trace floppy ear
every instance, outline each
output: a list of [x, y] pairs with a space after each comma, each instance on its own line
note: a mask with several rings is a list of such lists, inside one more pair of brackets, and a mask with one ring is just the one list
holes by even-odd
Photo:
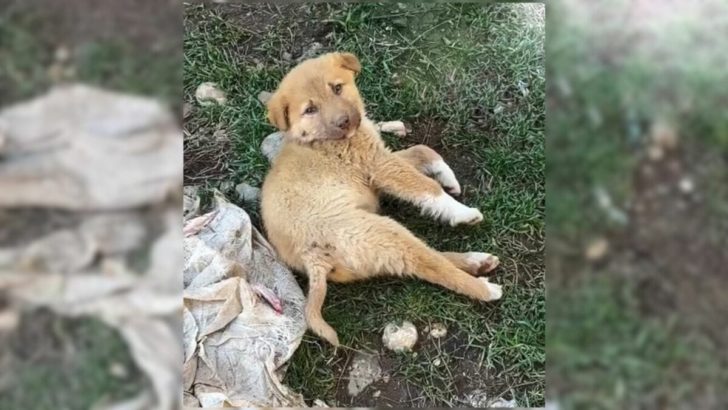
[[285, 98], [280, 92], [275, 92], [267, 103], [267, 108], [268, 112], [267, 116], [270, 123], [281, 131], [286, 131], [290, 126], [289, 122], [288, 103]]
[[350, 53], [338, 53], [337, 57], [342, 67], [349, 70], [353, 71], [355, 74], [359, 74], [361, 70], [361, 65], [358, 59], [354, 54]]

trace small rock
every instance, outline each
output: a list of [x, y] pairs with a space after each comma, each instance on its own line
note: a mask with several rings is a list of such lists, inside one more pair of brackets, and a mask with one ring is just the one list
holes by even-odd
[[128, 375], [128, 371], [126, 367], [122, 364], [118, 362], [114, 362], [110, 365], [109, 370], [109, 374], [113, 376], [114, 377], [122, 379], [127, 377]]
[[323, 47], [321, 43], [317, 42], [313, 42], [307, 49], [303, 51], [301, 55], [297, 60], [299, 62], [307, 59], [315, 57]]
[[429, 332], [429, 336], [432, 338], [438, 339], [446, 336], [447, 334], [447, 328], [444, 324], [440, 323], [436, 323], [432, 325], [432, 329]]
[[405, 321], [400, 325], [393, 323], [386, 325], [383, 335], [382, 340], [385, 346], [389, 349], [397, 352], [406, 351], [410, 351], [417, 341], [418, 334], [415, 326], [411, 322]]
[[360, 393], [369, 385], [380, 378], [382, 374], [382, 371], [378, 359], [376, 355], [358, 352], [352, 361], [349, 374], [348, 394], [353, 397], [357, 396]]
[[684, 176], [679, 182], [679, 187], [681, 191], [685, 194], [689, 194], [693, 192], [694, 190], [694, 184], [693, 180], [689, 177], [688, 176]]
[[258, 95], [257, 97], [260, 102], [265, 105], [269, 101], [273, 94], [271, 92], [265, 91], [261, 91]]
[[609, 248], [609, 244], [607, 240], [603, 238], [598, 238], [600, 239], [595, 240], [588, 245], [585, 251], [585, 258], [590, 261], [594, 262], [602, 259], [606, 254]]
[[658, 121], [653, 124], [650, 131], [650, 136], [652, 144], [668, 150], [676, 148], [678, 143], [678, 137], [673, 127], [663, 122]]
[[219, 89], [216, 83], [210, 82], [205, 82], [199, 85], [195, 93], [196, 98], [199, 104], [203, 106], [207, 106], [216, 104], [221, 105], [226, 104], [227, 100], [225, 92]]
[[250, 203], [257, 202], [260, 195], [260, 189], [252, 186], [245, 183], [241, 183], [234, 188], [238, 195], [239, 200], [243, 202]]
[[387, 382], [388, 384], [390, 380], [390, 376], [387, 374], [386, 374], [382, 377], [382, 381], [386, 384]]
[[439, 367], [442, 363], [441, 359], [437, 358], [433, 361], [433, 365], [437, 367]]
[[276, 132], [269, 135], [265, 138], [261, 144], [261, 150], [264, 156], [271, 162], [272, 162], [279, 152], [282, 146], [284, 140], [284, 136], [282, 132]]
[[292, 55], [291, 54], [287, 52], [283, 52], [282, 57], [283, 60], [286, 61], [290, 61], [292, 59]]
[[378, 391], [375, 391], [372, 395], [373, 398], [379, 398], [381, 395], [381, 391], [377, 390]]

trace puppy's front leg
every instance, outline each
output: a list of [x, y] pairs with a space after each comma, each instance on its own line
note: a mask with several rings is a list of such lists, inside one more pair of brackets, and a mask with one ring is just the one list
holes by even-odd
[[422, 211], [439, 219], [447, 222], [452, 226], [463, 224], [475, 224], [483, 221], [483, 216], [479, 210], [467, 206], [457, 201], [447, 194], [436, 181], [422, 174], [409, 162], [394, 154], [389, 153], [383, 156], [376, 162], [372, 172], [371, 179], [375, 188], [421, 207]]

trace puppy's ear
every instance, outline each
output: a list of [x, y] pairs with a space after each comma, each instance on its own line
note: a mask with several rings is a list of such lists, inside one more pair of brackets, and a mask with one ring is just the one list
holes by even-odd
[[341, 66], [346, 69], [353, 71], [355, 74], [359, 74], [361, 70], [361, 65], [358, 59], [354, 54], [350, 53], [337, 53], [337, 57]]
[[288, 103], [284, 95], [279, 91], [273, 94], [267, 103], [267, 108], [268, 112], [267, 116], [270, 123], [281, 131], [286, 131], [290, 126], [289, 122]]

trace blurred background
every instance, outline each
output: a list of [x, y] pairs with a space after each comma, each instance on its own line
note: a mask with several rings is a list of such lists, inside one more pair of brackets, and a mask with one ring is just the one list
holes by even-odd
[[727, 312], [728, 254], [725, 250], [728, 233], [728, 54], [728, 6], [722, 1], [683, 2], [650, 0], [591, 2], [564, 0], [549, 4], [547, 11], [547, 301], [547, 402], [555, 408], [725, 408], [728, 403], [725, 344], [728, 340]]
[[[76, 1], [0, 0], [0, 408], [70, 409], [109, 408], [121, 403], [128, 408], [174, 408], [180, 396], [180, 324], [175, 322], [181, 311], [180, 250], [181, 192], [182, 168], [181, 115], [182, 15], [180, 2], [168, 0]], [[167, 264], [159, 255], [178, 263]]]

